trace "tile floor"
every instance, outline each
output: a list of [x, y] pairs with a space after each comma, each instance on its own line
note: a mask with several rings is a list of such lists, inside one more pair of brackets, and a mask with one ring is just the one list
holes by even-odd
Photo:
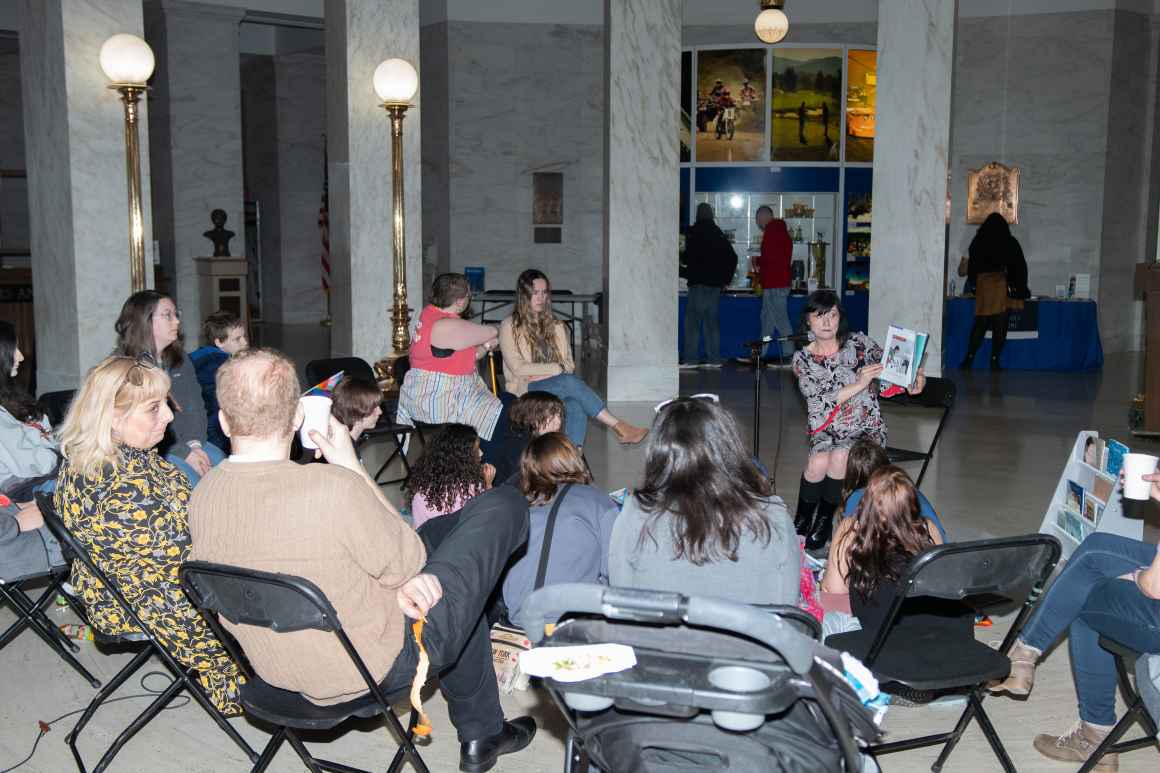
[[[960, 389], [958, 404], [923, 485], [954, 540], [1036, 531], [1075, 433], [1089, 427], [1122, 439], [1134, 447], [1154, 449], [1156, 445], [1132, 440], [1126, 429], [1128, 401], [1138, 382], [1139, 357], [1111, 356], [1102, 373], [1081, 374], [950, 372]], [[0, 653], [4, 700], [0, 701], [0, 770], [26, 757], [36, 737], [37, 723], [85, 706], [93, 690], [27, 631]], [[121, 752], [112, 770], [187, 773], [249, 770], [241, 754], [195, 704], [166, 710]], [[1042, 759], [1030, 746], [1035, 732], [1064, 730], [1074, 721], [1074, 694], [1065, 647], [1057, 649], [1041, 667], [1035, 692], [1025, 703], [1001, 698], [987, 699], [986, 706], [1019, 771], [1060, 773], [1078, 768]], [[805, 452], [802, 409], [785, 371], [765, 371], [762, 375], [760, 457], [776, 475], [780, 495], [794, 503]], [[562, 724], [548, 698], [534, 691], [504, 699], [508, 714], [532, 713], [542, 727], [532, 746], [520, 754], [503, 758], [494, 770], [514, 773], [562, 770]], [[322, 756], [367, 768], [385, 768], [391, 746], [380, 726], [368, 724], [310, 744]], [[724, 370], [682, 373], [682, 393], [716, 391], [750, 431], [753, 407], [753, 373], [727, 366]], [[593, 426], [586, 452], [599, 484], [611, 490], [633, 482], [641, 470], [641, 450], [619, 446], [608, 432]], [[80, 745], [90, 763], [147, 702], [136, 698], [108, 705], [96, 715]], [[941, 731], [954, 723], [959, 711], [950, 708], [894, 709], [886, 719], [887, 732], [903, 737]], [[423, 754], [433, 772], [456, 770], [458, 747], [441, 698], [429, 701], [436, 734]], [[75, 769], [64, 738], [72, 719], [64, 719], [41, 741], [34, 757], [20, 770], [56, 773]], [[949, 772], [999, 770], [981, 733], [973, 724], [945, 769]], [[303, 358], [323, 350], [325, 329], [308, 328], [267, 338], [268, 344], [284, 341], [291, 354]], [[934, 430], [930, 420], [903, 415], [891, 421], [891, 444], [911, 448]], [[883, 757], [882, 768], [889, 773], [928, 770], [938, 751], [932, 748]], [[80, 659], [102, 680], [114, 674], [128, 656], [101, 654], [90, 644], [83, 644]], [[1121, 757], [1121, 772], [1160, 770], [1160, 753], [1146, 749]], [[626, 419], [649, 422], [652, 408], [644, 404], [613, 405]], [[267, 735], [257, 725], [233, 720], [250, 744], [261, 747]], [[290, 750], [284, 749], [270, 771], [304, 770]], [[981, 633], [988, 642], [1002, 638], [1004, 620]], [[142, 692], [135, 683], [122, 687], [118, 696]], [[0, 613], [0, 627], [12, 619], [6, 609]]]

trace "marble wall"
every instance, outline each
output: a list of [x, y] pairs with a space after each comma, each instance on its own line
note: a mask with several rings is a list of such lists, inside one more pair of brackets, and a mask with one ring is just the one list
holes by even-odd
[[449, 30], [446, 21], [423, 26], [420, 31], [421, 43], [420, 49], [423, 77], [420, 84], [421, 100], [424, 106], [424, 138], [421, 151], [422, 172], [423, 252], [423, 287], [425, 298], [434, 276], [450, 271], [451, 216], [450, 187], [450, 110]]
[[274, 57], [269, 55], [242, 54], [240, 67], [245, 198], [257, 204], [260, 251], [259, 288], [258, 303], [262, 319], [279, 323], [280, 301], [282, 295], [281, 244], [279, 196], [278, 129], [276, 102]]
[[[23, 170], [25, 166], [24, 134], [18, 39], [14, 36], [0, 35], [0, 170]], [[0, 180], [0, 248], [10, 248], [14, 246], [27, 246], [29, 238], [27, 180], [5, 177]], [[5, 264], [15, 262], [10, 258], [5, 258]]]

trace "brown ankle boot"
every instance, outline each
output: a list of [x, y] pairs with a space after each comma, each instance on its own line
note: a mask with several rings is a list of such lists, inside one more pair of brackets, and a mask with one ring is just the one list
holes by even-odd
[[648, 433], [649, 429], [636, 426], [622, 420], [619, 420], [612, 428], [618, 439], [621, 444], [636, 444], [641, 442]]
[[[1060, 736], [1049, 734], [1038, 734], [1033, 741], [1034, 748], [1043, 755], [1054, 760], [1072, 762], [1085, 762], [1110, 732], [1112, 728], [1104, 728], [1080, 721], [1067, 734]], [[1107, 753], [1099, 760], [1093, 769], [1102, 773], [1115, 773], [1118, 769], [1118, 753]]]
[[1012, 696], [1021, 697], [1029, 695], [1034, 683], [1036, 664], [1042, 652], [1025, 644], [1018, 639], [1008, 654], [1011, 664], [1009, 676], [1001, 682], [991, 685], [988, 689], [993, 693], [1007, 693]]

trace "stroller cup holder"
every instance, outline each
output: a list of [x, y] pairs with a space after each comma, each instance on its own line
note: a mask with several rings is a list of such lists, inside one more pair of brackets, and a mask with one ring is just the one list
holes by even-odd
[[[711, 670], [708, 674], [709, 683], [722, 690], [744, 693], [760, 691], [769, 687], [771, 682], [768, 676], [756, 669], [746, 666], [724, 666]], [[713, 710], [711, 714], [713, 721], [724, 729], [738, 731], [754, 730], [764, 722], [764, 715], [722, 710]]]

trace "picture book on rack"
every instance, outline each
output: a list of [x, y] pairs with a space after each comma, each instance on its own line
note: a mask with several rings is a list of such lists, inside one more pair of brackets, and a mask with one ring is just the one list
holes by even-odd
[[879, 379], [907, 389], [914, 384], [926, 347], [929, 335], [890, 324], [883, 346], [883, 370]]
[[1103, 468], [1106, 473], [1113, 478], [1118, 478], [1123, 462], [1123, 457], [1131, 451], [1127, 446], [1115, 440], [1108, 440], [1106, 446], [1106, 461]]

